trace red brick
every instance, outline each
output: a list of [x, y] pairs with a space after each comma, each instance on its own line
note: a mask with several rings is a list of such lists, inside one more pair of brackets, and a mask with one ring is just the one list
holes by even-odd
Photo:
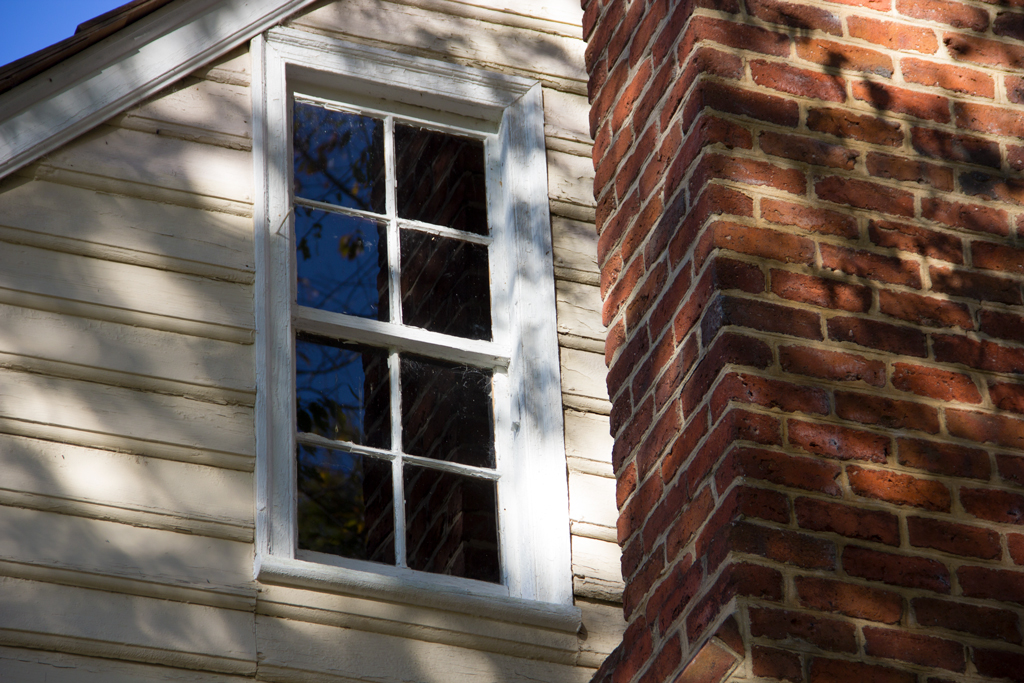
[[[1019, 72], [1024, 66], [1024, 47], [978, 37], [960, 33], [946, 33], [942, 39], [949, 53], [953, 58], [984, 66], [1011, 69]], [[968, 105], [969, 108], [977, 107], [986, 105]]]
[[1024, 181], [1011, 177], [1002, 177], [980, 171], [972, 171], [960, 174], [959, 179], [961, 190], [964, 194], [971, 196], [978, 196], [991, 200], [1024, 205]]
[[871, 252], [826, 244], [820, 244], [819, 247], [824, 268], [878, 281], [918, 288], [922, 287], [918, 264], [895, 257], [876, 254]]
[[817, 455], [842, 460], [862, 460], [881, 463], [886, 461], [889, 452], [890, 442], [889, 437], [834, 425], [812, 423], [791, 419], [788, 422], [789, 443]]
[[898, 670], [886, 667], [845, 660], [830, 660], [817, 657], [812, 660], [810, 668], [810, 683], [864, 683], [868, 681], [872, 683], [917, 683], [917, 673]]
[[1021, 674], [1024, 670], [1024, 653], [974, 647], [972, 657], [973, 662], [981, 675], [996, 678], [1006, 679], [1017, 682], [1022, 680]]
[[951, 119], [948, 99], [943, 96], [919, 92], [871, 81], [858, 81], [853, 83], [851, 92], [854, 98], [870, 103], [876, 110], [904, 114], [923, 119], [928, 119], [947, 124]]
[[705, 486], [697, 496], [684, 507], [676, 508], [676, 518], [669, 529], [665, 542], [667, 556], [671, 561], [687, 546], [714, 509], [714, 501], [710, 486]]
[[973, 598], [992, 599], [1002, 602], [1012, 602], [1024, 605], [1024, 573], [1015, 571], [998, 570], [981, 567], [962, 566], [956, 573], [964, 596]]
[[1018, 565], [1024, 565], [1024, 535], [1018, 534], [1007, 534], [1007, 543], [1010, 556], [1014, 563]]
[[838, 36], [842, 36], [842, 26], [839, 17], [833, 13], [818, 7], [785, 2], [778, 0], [747, 0], [746, 5], [749, 12], [754, 16], [768, 23], [781, 24], [792, 28], [811, 29], [817, 29], [830, 34]]
[[1015, 449], [1024, 449], [1024, 421], [1005, 416], [946, 409], [947, 426], [951, 435], [962, 437], [977, 442], [989, 442]]
[[[1013, 76], [1004, 76], [1006, 87], [1007, 98], [1011, 103], [1020, 104], [1024, 103], [1024, 78]], [[1017, 149], [1020, 150], [1019, 146]]]
[[1011, 279], [942, 266], [932, 266], [929, 271], [933, 290], [942, 293], [985, 301], [1013, 304], [1021, 304], [1021, 284]]
[[840, 495], [841, 490], [836, 480], [841, 470], [836, 464], [805, 457], [787, 455], [783, 453], [753, 448], [739, 448], [732, 451], [729, 458], [730, 462], [720, 471], [719, 476], [726, 476], [731, 468], [738, 475], [766, 481], [782, 486], [812, 491], [819, 491], [826, 494], [836, 496]]
[[722, 112], [748, 117], [758, 121], [765, 121], [788, 127], [795, 127], [799, 121], [799, 107], [797, 103], [788, 98], [746, 90], [723, 83], [708, 81], [702, 81], [695, 89], [694, 93], [688, 100], [685, 106], [682, 123], [684, 130], [689, 129], [689, 123], [695, 115], [706, 107]]
[[790, 518], [789, 505], [789, 499], [785, 494], [772, 490], [743, 486], [736, 489], [739, 510], [744, 517], [773, 521], [783, 524], [788, 523]]
[[892, 384], [897, 389], [944, 401], [957, 401], [971, 403], [981, 403], [981, 395], [971, 376], [940, 369], [905, 363], [895, 363], [893, 367]]
[[664, 568], [663, 553], [653, 553], [635, 574], [625, 577], [626, 585], [623, 595], [623, 614], [628, 619], [642, 602], [646, 595], [652, 587], [655, 580]]
[[907, 517], [909, 539], [911, 546], [931, 548], [956, 555], [994, 560], [1001, 556], [1000, 535], [994, 531], [942, 520], [917, 517]]
[[702, 322], [702, 339], [706, 340], [714, 338], [718, 331], [727, 326], [735, 326], [817, 340], [823, 339], [819, 313], [753, 299], [745, 299], [729, 296], [719, 296], [708, 308]]
[[869, 237], [875, 245], [916, 253], [931, 258], [958, 264], [963, 263], [963, 245], [959, 236], [909, 224], [882, 220], [870, 220], [868, 230]]
[[794, 683], [803, 683], [802, 664], [800, 655], [782, 650], [756, 645], [751, 648], [751, 659], [753, 670], [755, 676], [779, 680], [790, 681]]
[[921, 296], [913, 293], [882, 290], [879, 293], [879, 309], [882, 313], [923, 326], [946, 328], [957, 327], [966, 330], [975, 329], [970, 310], [963, 304], [930, 297]]
[[912, 402], [865, 394], [842, 391], [835, 391], [836, 415], [842, 419], [894, 429], [913, 429], [935, 434], [939, 431], [938, 410], [934, 407]]
[[974, 265], [979, 268], [1004, 272], [1016, 275], [1024, 275], [1024, 249], [1008, 245], [978, 241], [973, 241], [970, 246]]
[[943, 23], [954, 27], [983, 31], [988, 27], [988, 13], [982, 9], [969, 6], [953, 0], [896, 0], [896, 8], [899, 13], [906, 16]]
[[612, 683], [627, 683], [646, 663], [652, 653], [652, 636], [645, 621], [641, 619], [629, 625], [626, 630], [620, 647], [622, 655], [615, 669], [615, 674], [612, 678]]
[[[991, 134], [1015, 137], [1020, 137], [1024, 126], [1021, 120], [1019, 112], [996, 106], [965, 102], [954, 102], [954, 111], [957, 126], [963, 128]], [[1010, 47], [1002, 43], [992, 43], [996, 48], [994, 54], [999, 54]], [[1021, 63], [1013, 68], [1019, 70], [1024, 68], [1024, 51], [1016, 61]]]
[[841, 316], [829, 319], [827, 324], [829, 338], [838, 341], [844, 341], [883, 351], [905, 355], [923, 357], [927, 356], [927, 341], [923, 332], [912, 328], [893, 325], [877, 321]]
[[795, 532], [758, 526], [744, 522], [737, 522], [731, 532], [732, 548], [735, 552], [756, 555], [763, 558], [808, 569], [831, 569], [835, 568], [836, 550], [834, 543]]
[[772, 31], [759, 27], [742, 24], [732, 21], [703, 16], [695, 16], [690, 22], [686, 37], [680, 42], [678, 52], [678, 62], [684, 64], [693, 43], [698, 40], [709, 40], [732, 47], [777, 56], [788, 56], [790, 49], [790, 40], [785, 34]]
[[794, 508], [799, 526], [813, 531], [834, 533], [851, 538], [898, 546], [900, 541], [899, 520], [895, 515], [884, 511], [860, 509], [856, 507], [811, 498], [801, 497], [794, 502]]
[[979, 313], [981, 331], [991, 336], [1024, 344], [1024, 317], [1016, 314], [982, 309]]
[[955, 92], [989, 98], [993, 98], [995, 93], [993, 78], [983, 72], [969, 68], [931, 62], [911, 57], [904, 57], [900, 62], [904, 79], [909, 82], [927, 86], [938, 87]]
[[872, 292], [867, 286], [846, 283], [814, 276], [778, 270], [771, 270], [771, 292], [785, 299], [827, 308], [856, 312], [867, 312], [871, 305]]
[[889, 21], [856, 16], [850, 16], [847, 21], [850, 36], [881, 45], [893, 50], [904, 51], [914, 51], [930, 54], [935, 53], [938, 48], [938, 41], [933, 30]]
[[996, 457], [997, 468], [1000, 476], [1003, 480], [1020, 485], [1024, 485], [1024, 457], [1020, 457], [1007, 454], [997, 454]]
[[784, 63], [755, 60], [750, 62], [751, 74], [754, 81], [759, 85], [793, 95], [840, 103], [846, 101], [845, 81], [840, 77], [803, 69]]
[[933, 164], [926, 163], [914, 158], [901, 157], [880, 153], [872, 152], [867, 155], [867, 165], [868, 171], [872, 176], [889, 179], [912, 182], [932, 187], [939, 190], [952, 191], [954, 183], [953, 173], [951, 169]]
[[950, 593], [950, 575], [948, 570], [942, 563], [925, 558], [886, 553], [854, 546], [847, 546], [842, 555], [843, 567], [849, 575], [866, 579], [909, 588], [918, 588], [943, 593]]
[[1011, 38], [1020, 41], [1024, 41], [1024, 14], [1013, 12], [999, 12], [992, 26], [993, 32], [997, 35]]
[[[799, 135], [788, 135], [768, 131], [760, 133], [759, 142], [762, 151], [772, 155], [816, 165], [852, 170], [859, 153], [839, 145], [833, 145]], [[950, 173], [950, 184], [953, 177]]]
[[1022, 414], [1024, 414], [1024, 385], [1008, 383], [992, 383], [989, 387], [989, 393], [992, 401], [996, 408], [1000, 410]]
[[657, 623], [659, 630], [662, 634], [667, 633], [673, 624], [700, 589], [703, 573], [701, 563], [695, 564], [685, 559], [675, 564], [654, 590], [647, 606], [647, 621], [653, 624]]
[[759, 187], [769, 187], [796, 194], [804, 194], [806, 189], [806, 180], [802, 171], [795, 169], [785, 169], [763, 161], [732, 157], [722, 154], [707, 154], [694, 169], [689, 185], [691, 196], [696, 195], [705, 185], [714, 180], [724, 180]]
[[678, 667], [682, 660], [682, 650], [679, 636], [674, 635], [663, 641], [654, 659], [642, 676], [638, 679], [638, 683], [660, 683], [668, 678]]
[[856, 637], [856, 628], [852, 623], [822, 618], [816, 615], [786, 610], [780, 610], [757, 607], [752, 607], [748, 610], [751, 636], [756, 637], [763, 637], [775, 640], [785, 640], [796, 639], [825, 650], [844, 652], [856, 652], [858, 648]]
[[[745, 563], [731, 564], [730, 571], [730, 582], [734, 585], [737, 594], [766, 600], [781, 601], [784, 592], [783, 585], [783, 576], [778, 570], [760, 565]], [[734, 649], [738, 652], [743, 652], [742, 639], [738, 644], [734, 642]], [[722, 629], [717, 633], [721, 635]]]
[[879, 185], [875, 183], [836, 176], [830, 176], [818, 180], [814, 186], [815, 193], [821, 199], [858, 208], [909, 217], [914, 215], [914, 195], [906, 190]]
[[870, 470], [855, 466], [851, 466], [846, 469], [851, 489], [856, 495], [880, 500], [899, 505], [908, 505], [939, 512], [948, 512], [951, 508], [951, 494], [945, 485], [938, 481], [920, 478], [884, 470]]
[[980, 449], [952, 444], [913, 439], [899, 438], [897, 442], [898, 460], [901, 465], [925, 470], [937, 474], [972, 478], [986, 480], [991, 477], [991, 467], [988, 454]]
[[[698, 364], [685, 385], [683, 401], [684, 417], [688, 417], [696, 405], [704, 398], [721, 369], [728, 363], [735, 363], [753, 367], [766, 367], [771, 361], [771, 349], [762, 341], [731, 332], [727, 332], [716, 338], [702, 360]], [[686, 398], [687, 394], [697, 402], [688, 405]]]
[[707, 409], [705, 409], [690, 419], [674, 443], [663, 461], [661, 472], [663, 481], [667, 484], [675, 478], [680, 466], [690, 458], [696, 446], [708, 431]]
[[1024, 495], [997, 489], [968, 488], [964, 487], [960, 489], [961, 503], [967, 513], [979, 518], [994, 522], [1020, 525], [1024, 524]]
[[707, 642], [686, 666], [674, 683], [706, 683], [712, 681], [723, 681], [736, 664], [737, 662], [733, 655], [713, 642]]
[[891, 0], [829, 0], [832, 2], [840, 4], [862, 7], [883, 12], [892, 8]]
[[851, 216], [825, 209], [813, 208], [776, 199], [763, 197], [760, 204], [762, 220], [778, 224], [796, 226], [809, 231], [855, 239], [859, 233], [856, 219]]
[[869, 73], [887, 78], [891, 77], [893, 73], [893, 67], [892, 60], [886, 55], [877, 51], [841, 43], [817, 39], [809, 39], [797, 43], [797, 56], [802, 59], [827, 66], [843, 68], [849, 70]]
[[813, 414], [827, 414], [831, 411], [828, 396], [824, 390], [813, 387], [805, 387], [775, 379], [760, 377], [747, 374], [729, 373], [720, 380], [711, 398], [712, 419], [716, 421], [731, 401], [754, 404], [770, 408], [777, 408], [787, 412], [801, 412]]
[[626, 321], [628, 329], [635, 329], [641, 320], [648, 312], [653, 302], [658, 299], [664, 287], [668, 268], [666, 263], [662, 261], [648, 274], [643, 282], [633, 290], [626, 306]]
[[953, 601], [925, 597], [911, 600], [917, 623], [922, 626], [942, 628], [971, 634], [991, 640], [1001, 640], [1016, 644], [1022, 643], [1017, 614], [1011, 611], [984, 607]]
[[929, 197], [922, 199], [922, 217], [939, 222], [954, 228], [961, 228], [978, 233], [1005, 236], [1009, 235], [1009, 217], [1005, 211], [984, 206], [951, 202], [936, 198]]
[[933, 349], [936, 360], [943, 362], [960, 363], [983, 370], [1020, 374], [1024, 373], [1024, 349], [1001, 346], [993, 342], [975, 340], [960, 336], [935, 334], [933, 338]]
[[898, 630], [866, 626], [863, 630], [865, 641], [865, 652], [872, 656], [900, 660], [924, 666], [941, 668], [963, 673], [966, 667], [966, 659], [963, 645], [957, 642]]
[[870, 385], [878, 387], [884, 386], [886, 379], [885, 364], [880, 361], [867, 359], [861, 356], [825, 349], [791, 346], [780, 346], [779, 351], [780, 367], [787, 372], [836, 381], [862, 381]]
[[702, 265], [705, 255], [716, 249], [724, 249], [768, 260], [809, 264], [814, 260], [814, 243], [807, 238], [771, 229], [759, 228], [726, 221], [716, 221], [709, 226], [698, 248], [701, 253], [695, 253], [695, 261]]
[[810, 130], [825, 133], [842, 138], [850, 138], [876, 144], [898, 146], [902, 144], [904, 137], [902, 123], [867, 115], [860, 115], [840, 109], [829, 109], [813, 108], [808, 110], [806, 125]]
[[899, 623], [903, 610], [903, 602], [900, 594], [875, 588], [823, 578], [806, 576], [797, 576], [794, 582], [801, 605], [808, 608], [889, 624]]

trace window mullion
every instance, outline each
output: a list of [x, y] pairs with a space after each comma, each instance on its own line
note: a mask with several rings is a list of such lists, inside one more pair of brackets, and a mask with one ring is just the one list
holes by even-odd
[[400, 238], [397, 220], [396, 169], [394, 142], [394, 119], [391, 115], [385, 118], [385, 134], [384, 139], [386, 186], [386, 212], [388, 217], [387, 238], [388, 243], [387, 247], [389, 270], [389, 289], [391, 317], [392, 323], [402, 324], [400, 281]]
[[395, 551], [396, 565], [400, 567], [407, 567], [405, 541], [405, 500], [403, 480], [403, 454], [401, 408], [400, 363], [399, 352], [391, 351], [389, 356], [390, 387], [391, 430], [392, 450], [397, 454], [392, 462], [393, 492], [395, 521], [394, 525], [395, 533]]

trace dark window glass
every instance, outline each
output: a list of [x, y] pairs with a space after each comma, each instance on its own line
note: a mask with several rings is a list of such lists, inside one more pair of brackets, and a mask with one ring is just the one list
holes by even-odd
[[392, 466], [390, 462], [342, 451], [299, 445], [297, 453], [297, 518], [299, 548], [351, 558], [395, 564]]
[[403, 323], [437, 332], [473, 339], [491, 340], [491, 317], [488, 256], [486, 246], [412, 230], [402, 230], [400, 235], [402, 316]]
[[495, 482], [406, 464], [403, 476], [405, 494], [406, 546], [408, 566], [413, 569], [498, 583], [501, 579], [497, 539], [496, 486]]
[[390, 404], [387, 354], [385, 350], [346, 344], [339, 341], [304, 335], [299, 335], [296, 341], [296, 370], [297, 426], [299, 432], [316, 434], [331, 439], [386, 449], [390, 447]]
[[339, 313], [387, 321], [389, 316], [388, 297], [388, 274], [386, 236], [386, 223], [362, 218], [330, 213], [299, 206], [295, 212], [296, 258], [298, 275], [297, 284], [297, 304]]
[[334, 111], [297, 101], [294, 106], [293, 125], [293, 156], [294, 192], [296, 196], [345, 207], [385, 213], [384, 121], [366, 116]]
[[401, 378], [402, 428], [403, 450], [409, 454], [482, 467], [495, 467], [492, 386], [492, 371], [402, 354], [400, 368]]
[[483, 141], [404, 125], [395, 124], [395, 137], [398, 216], [483, 235], [488, 234], [484, 154]]

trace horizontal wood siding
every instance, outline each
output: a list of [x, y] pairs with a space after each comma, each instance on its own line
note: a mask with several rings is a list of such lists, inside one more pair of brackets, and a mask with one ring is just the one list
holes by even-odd
[[249, 55], [244, 48], [208, 66], [0, 183], [0, 441], [0, 670], [14, 681], [39, 680], [40, 670], [56, 682], [195, 681], [347, 681], [370, 675], [376, 680], [475, 681], [585, 681], [618, 642], [623, 628], [605, 375], [583, 49], [576, 3], [533, 0], [510, 6], [488, 0], [347, 0], [318, 7], [288, 24], [307, 32], [541, 80], [543, 87], [571, 509], [574, 585], [586, 632], [580, 638], [535, 627], [298, 589], [256, 586], [252, 579], [254, 415], [252, 165]]

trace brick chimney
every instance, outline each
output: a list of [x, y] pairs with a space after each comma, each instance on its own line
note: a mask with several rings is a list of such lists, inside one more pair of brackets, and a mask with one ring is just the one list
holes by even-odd
[[594, 678], [600, 683], [757, 681], [938, 683], [1024, 679], [1021, 617], [1024, 612], [1024, 325], [1024, 0], [584, 0], [604, 317], [610, 331], [607, 346], [627, 630], [623, 642]]

